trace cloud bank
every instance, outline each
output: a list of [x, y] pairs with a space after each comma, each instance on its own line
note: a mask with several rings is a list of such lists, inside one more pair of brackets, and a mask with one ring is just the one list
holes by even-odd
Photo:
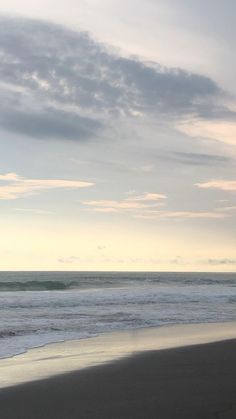
[[99, 135], [101, 129], [112, 118], [126, 115], [130, 116], [145, 115], [181, 117], [188, 115], [199, 115], [208, 117], [212, 113], [223, 112], [217, 104], [223, 94], [219, 86], [211, 79], [201, 75], [190, 73], [179, 68], [173, 69], [150, 63], [146, 63], [134, 58], [123, 58], [96, 42], [86, 33], [73, 31], [52, 23], [35, 20], [5, 17], [0, 19], [0, 116], [0, 126], [5, 130], [35, 138], [84, 140]]

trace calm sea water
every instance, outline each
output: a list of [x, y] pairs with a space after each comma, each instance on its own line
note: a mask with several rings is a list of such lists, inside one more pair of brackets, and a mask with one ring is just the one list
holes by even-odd
[[71, 273], [57, 272], [0, 272], [0, 357], [5, 357], [20, 353], [30, 348], [43, 345], [47, 343], [70, 339], [81, 339], [90, 337], [110, 331], [158, 326], [170, 324], [222, 322], [236, 320], [236, 274], [192, 273], [91, 273], [75, 272]]

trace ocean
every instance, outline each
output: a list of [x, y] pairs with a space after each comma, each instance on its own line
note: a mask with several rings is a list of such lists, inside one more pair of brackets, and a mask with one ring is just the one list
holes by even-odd
[[0, 272], [0, 358], [9, 357], [26, 351], [27, 349], [65, 340], [87, 338], [113, 331], [154, 327], [159, 327], [172, 324], [207, 323], [236, 321], [236, 274], [226, 273], [153, 273], [71, 272]]

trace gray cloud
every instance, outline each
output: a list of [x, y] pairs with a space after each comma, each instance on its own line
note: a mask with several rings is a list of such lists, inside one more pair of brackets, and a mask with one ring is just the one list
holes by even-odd
[[97, 248], [97, 250], [101, 250], [99, 251], [104, 250], [106, 249], [106, 246], [104, 245], [98, 245]]
[[83, 258], [82, 258], [75, 256], [71, 256], [67, 257], [62, 257], [58, 258], [58, 262], [60, 263], [67, 264], [71, 264], [77, 262], [83, 262]]
[[[96, 134], [96, 130], [102, 125], [96, 120], [113, 115], [133, 115], [138, 113], [175, 116], [191, 114], [202, 115], [215, 112], [220, 114], [227, 111], [212, 105], [223, 93], [216, 83], [207, 77], [186, 72], [181, 69], [171, 69], [160, 66], [144, 63], [136, 59], [121, 58], [91, 39], [87, 33], [73, 31], [61, 26], [37, 20], [9, 18], [0, 18], [0, 77], [2, 83], [0, 93], [2, 115], [0, 122], [4, 129], [25, 134], [32, 137], [82, 139]], [[62, 109], [67, 111], [62, 116]]]
[[213, 265], [236, 265], [236, 259], [233, 259], [223, 258], [221, 259], [208, 259], [208, 264]]
[[89, 138], [101, 128], [101, 124], [93, 119], [79, 116], [75, 113], [69, 112], [65, 112], [51, 108], [40, 111], [34, 112], [13, 109], [9, 110], [4, 110], [1, 112], [0, 119], [1, 126], [5, 129], [20, 134], [24, 134], [29, 136], [43, 139], [46, 138], [52, 138], [73, 140], [77, 140]]
[[211, 154], [200, 153], [178, 152], [173, 152], [171, 158], [183, 164], [194, 165], [206, 165], [208, 166], [212, 164], [212, 165], [219, 164], [226, 164], [230, 162], [231, 160], [229, 157]]

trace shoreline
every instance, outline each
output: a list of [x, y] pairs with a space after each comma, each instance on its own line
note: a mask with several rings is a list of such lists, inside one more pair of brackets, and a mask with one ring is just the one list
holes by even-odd
[[199, 323], [173, 323], [154, 326], [143, 327], [127, 329], [116, 330], [103, 332], [92, 335], [88, 337], [82, 338], [74, 338], [57, 340], [45, 343], [40, 344], [36, 346], [32, 346], [25, 349], [20, 352], [10, 355], [0, 356], [0, 364], [1, 360], [12, 359], [19, 356], [26, 354], [31, 351], [37, 350], [38, 349], [50, 347], [52, 345], [62, 344], [68, 342], [77, 342], [97, 338], [101, 336], [114, 334], [121, 333], [130, 333], [139, 331], [156, 329], [173, 327], [177, 326], [186, 326], [188, 327], [198, 325], [215, 325], [234, 324], [234, 322], [236, 326], [236, 321], [232, 320], [233, 321], [228, 321], [216, 322], [218, 321]]
[[219, 342], [199, 344], [135, 353], [107, 364], [102, 364], [88, 368], [62, 374], [56, 376], [0, 390], [0, 401], [1, 419], [67, 419], [130, 419], [143, 418], [154, 419], [158, 418], [163, 419], [234, 419], [236, 415], [236, 338]]
[[123, 358], [127, 358], [134, 354], [143, 353], [150, 351], [159, 351], [165, 349], [178, 348], [236, 339], [236, 322], [224, 322], [222, 323], [182, 324], [129, 330], [116, 332], [104, 333], [97, 336], [85, 339], [75, 340], [67, 340], [48, 344], [28, 350], [21, 354], [8, 358], [4, 358], [0, 359], [0, 389], [48, 378], [71, 372], [78, 371], [92, 367], [115, 362]]

